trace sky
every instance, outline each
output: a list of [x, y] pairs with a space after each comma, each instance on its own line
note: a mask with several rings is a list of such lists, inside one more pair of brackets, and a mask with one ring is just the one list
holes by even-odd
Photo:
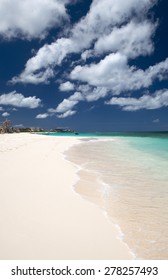
[[168, 131], [168, 41], [167, 37], [168, 23], [167, 13], [168, 9], [168, 0], [162, 0], [36, 0], [0, 0], [0, 124], [6, 119], [10, 119], [14, 127], [39, 127], [47, 129], [60, 127], [74, 129], [82, 132], [111, 131]]

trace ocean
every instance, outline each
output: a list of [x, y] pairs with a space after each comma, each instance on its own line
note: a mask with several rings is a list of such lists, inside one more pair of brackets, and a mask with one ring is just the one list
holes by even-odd
[[110, 220], [118, 227], [120, 237], [126, 243], [136, 259], [168, 259], [168, 133], [109, 133], [105, 134], [97, 133], [95, 134], [87, 134], [85, 138], [81, 138], [81, 143], [72, 147], [66, 154], [68, 160], [73, 162], [80, 167], [78, 173], [81, 178], [74, 187], [75, 191], [86, 199], [100, 206]]

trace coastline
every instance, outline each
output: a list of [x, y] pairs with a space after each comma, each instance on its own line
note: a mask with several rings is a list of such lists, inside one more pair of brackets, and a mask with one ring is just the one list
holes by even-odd
[[73, 191], [73, 187], [77, 179], [76, 170], [76, 166], [71, 162], [63, 157], [64, 152], [73, 145], [80, 142], [80, 137], [54, 137], [31, 134], [0, 135], [0, 155], [1, 159], [0, 163], [1, 177], [1, 195], [0, 210], [2, 214], [0, 221], [1, 226], [0, 243], [1, 250], [0, 255], [0, 260], [9, 259], [60, 259], [64, 260], [81, 259], [92, 259], [96, 260], [107, 259], [133, 259], [133, 258], [127, 247], [118, 237], [118, 232], [115, 226], [111, 224], [100, 209], [95, 205], [82, 198]]
[[150, 138], [113, 138], [109, 139], [97, 138], [97, 140], [81, 139], [81, 145], [72, 146], [66, 154], [68, 159], [81, 167], [78, 173], [80, 179], [75, 186], [75, 191], [85, 199], [97, 205], [103, 211], [110, 222], [117, 227], [120, 238], [131, 251], [134, 259], [148, 259], [152, 260], [167, 259], [167, 204], [168, 198], [166, 194], [167, 184], [167, 151], [166, 138]]
[[[82, 151], [82, 145], [84, 148], [86, 144], [91, 145], [89, 144], [98, 143], [116, 141], [113, 138], [109, 139], [105, 137], [101, 138], [95, 136], [93, 137], [87, 137], [81, 138], [80, 136], [80, 141], [65, 151], [64, 150], [65, 159], [73, 163], [76, 167], [76, 173], [79, 179], [74, 183], [73, 188], [74, 192], [85, 200], [97, 207], [101, 212], [108, 223], [110, 223], [113, 228], [113, 232], [118, 240], [127, 248], [127, 252], [131, 257], [131, 259], [137, 259], [136, 253], [132, 251], [125, 240], [123, 231], [121, 230], [120, 226], [117, 221], [113, 219], [113, 215], [109, 215], [109, 214], [106, 208], [106, 196], [111, 187], [103, 181], [100, 171], [97, 171], [87, 166], [86, 159], [83, 160], [84, 153], [80, 154], [81, 149]], [[90, 156], [85, 156], [90, 159]]]

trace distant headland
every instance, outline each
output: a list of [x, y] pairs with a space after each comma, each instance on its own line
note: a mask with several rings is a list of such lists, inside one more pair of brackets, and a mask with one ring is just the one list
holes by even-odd
[[77, 133], [76, 131], [68, 128], [59, 128], [49, 129], [45, 129], [38, 127], [18, 127], [12, 126], [11, 121], [6, 119], [1, 125], [0, 123], [0, 134], [8, 133], [12, 133], [29, 132], [46, 132], [65, 133]]

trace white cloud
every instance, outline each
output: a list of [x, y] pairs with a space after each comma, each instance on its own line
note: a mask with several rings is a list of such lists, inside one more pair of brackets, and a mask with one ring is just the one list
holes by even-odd
[[88, 85], [80, 85], [78, 88], [78, 89], [81, 93], [81, 95], [84, 101], [85, 100], [89, 102], [96, 101], [99, 100], [97, 99], [103, 98], [108, 94], [108, 90], [104, 87], [92, 87]]
[[107, 102], [105, 102], [105, 104], [110, 105], [117, 105], [123, 108], [124, 111], [136, 111], [142, 109], [147, 109], [151, 110], [154, 109], [158, 109], [162, 107], [167, 107], [168, 105], [168, 90], [161, 90], [156, 92], [152, 95], [143, 95], [142, 97], [138, 98], [132, 98], [118, 97], [120, 98], [115, 97], [111, 98], [111, 100]]
[[72, 109], [81, 101], [86, 101], [91, 102], [97, 100], [106, 96], [107, 92], [108, 91], [104, 88], [99, 87], [95, 88], [92, 88], [88, 86], [83, 85], [78, 88], [81, 91], [76, 92], [68, 98], [63, 100], [57, 107], [58, 108], [54, 109], [51, 108], [48, 110], [49, 114], [57, 114], [57, 117], [60, 118], [65, 118], [69, 116], [73, 115], [77, 112], [76, 111]]
[[8, 112], [5, 112], [1, 115], [4, 117], [6, 117], [10, 115]]
[[55, 111], [57, 113], [64, 113], [72, 109], [78, 102], [78, 101], [66, 99], [64, 99], [58, 106]]
[[4, 110], [3, 107], [0, 106], [0, 111], [3, 111]]
[[[69, 30], [69, 37], [65, 38], [60, 38], [49, 45], [47, 44], [40, 49], [34, 57], [30, 58], [26, 64], [24, 71], [19, 76], [12, 79], [13, 83], [17, 82], [30, 83], [38, 83], [47, 82], [54, 74], [52, 70], [56, 65], [60, 65], [64, 59], [69, 54], [83, 52], [82, 58], [85, 59], [93, 52], [87, 49], [92, 46], [92, 43], [98, 40], [103, 36], [107, 36], [112, 32], [114, 27], [127, 23], [134, 18], [143, 25], [140, 36], [139, 41], [136, 35], [131, 35], [132, 39], [132, 44], [130, 41], [130, 49], [125, 42], [126, 53], [131, 52], [131, 47], [135, 49], [135, 43], [136, 41], [141, 43], [141, 48], [136, 46], [136, 50], [133, 52], [142, 52], [142, 54], [147, 53], [144, 49], [147, 45], [150, 53], [152, 49], [152, 45], [150, 41], [150, 37], [154, 29], [147, 21], [144, 21], [148, 10], [152, 7], [156, 1], [146, 0], [129, 0], [125, 1], [121, 0], [93, 0], [92, 4], [89, 11], [85, 17], [83, 18]], [[131, 26], [124, 31], [127, 33], [129, 28], [134, 32]], [[143, 37], [146, 42], [141, 42]], [[49, 69], [49, 72], [45, 72]], [[100, 41], [98, 41], [100, 46]]]
[[107, 56], [98, 63], [96, 64], [92, 63], [91, 65], [87, 66], [76, 66], [70, 75], [71, 79], [78, 80], [85, 82], [86, 82], [90, 85], [100, 87], [105, 87], [109, 88], [113, 87], [113, 88], [116, 92], [120, 83], [126, 84], [124, 80], [123, 82], [121, 78], [124, 74], [128, 72], [127, 59], [124, 55], [118, 53], [116, 54], [111, 54]]
[[48, 109], [48, 114], [50, 115], [57, 114], [55, 115], [59, 118], [65, 118], [73, 115], [77, 112], [74, 110], [72, 110], [75, 105], [80, 101], [76, 100], [73, 100], [73, 97], [72, 100], [68, 99], [64, 99], [57, 107], [58, 108], [54, 109], [52, 108]]
[[79, 101], [85, 100], [84, 99], [83, 95], [79, 92], [76, 92], [68, 98], [63, 100], [57, 107], [56, 109], [51, 108], [47, 110], [50, 115], [55, 114], [57, 114], [57, 117], [60, 118], [64, 118], [75, 114], [76, 112], [75, 110], [71, 110], [79, 103]]
[[149, 55], [153, 50], [153, 44], [151, 39], [151, 35], [154, 33], [155, 27], [153, 24], [147, 21], [136, 23], [138, 22], [130, 21], [128, 24], [123, 26], [119, 28], [118, 27], [114, 28], [110, 34], [100, 37], [95, 44], [95, 50], [97, 53], [120, 52], [120, 53], [125, 55], [129, 58], [134, 58], [141, 55]]
[[34, 74], [28, 69], [27, 69], [18, 77], [13, 77], [11, 81], [9, 82], [12, 84], [19, 83], [27, 83], [36, 84], [34, 85], [41, 83], [47, 84], [48, 83], [50, 78], [54, 77], [54, 73], [52, 69], [48, 68], [43, 72], [41, 72]]
[[94, 52], [91, 50], [85, 50], [81, 55], [81, 57], [85, 62], [86, 60], [87, 59], [92, 56], [93, 56]]
[[0, 104], [3, 105], [9, 105], [19, 107], [25, 107], [33, 109], [39, 107], [41, 104], [41, 100], [38, 98], [34, 96], [25, 97], [20, 93], [15, 92], [17, 91], [13, 91], [7, 94], [4, 94], [0, 95]]
[[96, 39], [101, 37], [102, 35], [107, 34], [111, 31], [114, 26], [122, 24], [129, 21], [133, 17], [137, 17], [141, 20], [140, 18], [145, 17], [147, 12], [156, 1], [144, 0], [139, 1], [137, 0], [129, 0], [125, 1], [121, 0], [93, 0], [90, 10], [86, 16], [86, 17], [81, 20], [78, 24], [76, 24], [72, 31], [73, 36], [73, 40], [80, 40], [80, 43], [83, 48], [89, 47], [92, 41]]
[[60, 91], [70, 91], [74, 90], [75, 86], [74, 88], [74, 84], [68, 81], [59, 85], [61, 86], [59, 87]]
[[43, 114], [39, 114], [35, 117], [38, 119], [44, 119], [48, 117], [50, 115], [46, 113]]
[[131, 91], [149, 87], [155, 79], [162, 80], [168, 78], [168, 59], [153, 66], [152, 66], [145, 70], [138, 69], [134, 66], [129, 67], [128, 61], [126, 56], [119, 53], [114, 53], [116, 54], [111, 54], [107, 56], [98, 63], [96, 64], [92, 63], [91, 65], [80, 66], [76, 66], [73, 70], [70, 75], [71, 79], [75, 80], [79, 80], [83, 82], [87, 82], [90, 85], [98, 87], [104, 87], [113, 94], [119, 94], [125, 91], [131, 90]]
[[43, 38], [46, 34], [49, 29], [54, 26], [59, 26], [63, 21], [68, 19], [66, 12], [65, 3], [71, 1], [49, 0], [11, 0], [13, 1], [7, 0], [0, 0], [0, 33], [3, 37], [11, 39], [12, 38], [21, 37], [29, 39], [34, 38], [39, 38], [37, 37]]
[[[109, 91], [107, 88], [103, 87], [94, 87], [94, 88], [88, 85], [82, 85], [78, 87], [79, 92], [76, 92], [68, 98], [63, 100], [57, 107], [56, 109], [50, 109], [48, 110], [49, 114], [57, 114], [57, 117], [65, 117], [70, 115], [70, 112], [76, 113], [77, 112], [72, 109], [81, 101], [85, 101], [90, 102], [97, 101], [98, 99], [107, 97], [109, 95]], [[168, 91], [164, 90], [165, 91], [160, 91], [156, 92], [153, 96], [148, 94], [149, 95], [145, 95], [138, 99], [139, 98], [122, 97], [118, 98], [114, 97], [109, 101], [104, 103], [110, 105], [117, 105], [123, 108], [123, 110], [128, 111], [134, 111], [142, 109], [157, 109], [167, 105], [168, 103]], [[155, 68], [153, 68], [154, 72], [155, 74]]]
[[52, 68], [56, 65], [60, 65], [62, 61], [69, 52], [75, 52], [75, 48], [78, 46], [73, 45], [73, 43], [70, 39], [64, 38], [59, 39], [50, 45], [46, 44], [37, 52], [36, 56], [35, 56], [28, 60], [26, 64], [25, 69], [18, 77], [14, 77], [11, 81], [13, 83], [21, 82], [24, 83], [30, 83], [34, 84], [43, 83], [47, 83], [49, 79], [53, 77], [54, 76], [54, 72]]
[[80, 101], [84, 100], [84, 98], [82, 94], [80, 93], [82, 92], [76, 92], [68, 98], [70, 99], [68, 100], [73, 101]]
[[[144, 56], [149, 55], [154, 51], [153, 38], [157, 25], [146, 14], [152, 6], [157, 3], [157, 0], [129, 0], [125, 1], [121, 0], [93, 0], [88, 13], [77, 23], [67, 28], [64, 34], [68, 35], [60, 38], [50, 44], [45, 44], [33, 57], [28, 60], [22, 73], [18, 76], [13, 78], [11, 82], [15, 83], [19, 82], [36, 84], [43, 83], [49, 83], [51, 78], [55, 77], [57, 73], [55, 66], [61, 66], [65, 58], [68, 57], [66, 61], [66, 76], [70, 72], [69, 79], [79, 81], [76, 85], [69, 81], [61, 84], [59, 88], [62, 91], [69, 91], [78, 90], [68, 98], [63, 100], [55, 109], [51, 108], [46, 113], [37, 115], [36, 118], [44, 118], [56, 113], [58, 118], [63, 118], [76, 114], [74, 109], [80, 101], [92, 102], [105, 97], [114, 95], [118, 95], [124, 92], [129, 92], [130, 94], [134, 91], [149, 88], [156, 80], [160, 81], [168, 78], [168, 59], [158, 63], [145, 69], [140, 69], [133, 65], [133, 59], [143, 55]], [[118, 98], [114, 97], [105, 104], [118, 105], [125, 110], [135, 111], [141, 109], [156, 109], [166, 105], [167, 91], [157, 91], [154, 95], [145, 95], [139, 98], [124, 97]], [[73, 61], [73, 65], [80, 64], [73, 69], [72, 63], [70, 54], [80, 54], [82, 61], [78, 60], [79, 56]], [[66, 4], [73, 3], [69, 0], [65, 1], [55, 0], [55, 3], [62, 5], [64, 10]], [[95, 57], [97, 62], [87, 64], [85, 62], [94, 61]]]
[[64, 113], [57, 116], [59, 118], [65, 118], [73, 115], [77, 113], [75, 112], [77, 111], [69, 110]]
[[63, 100], [57, 107], [58, 108], [54, 109], [51, 108], [47, 111], [50, 113], [64, 113], [68, 111], [72, 110], [72, 109], [79, 101], [84, 100], [84, 99], [81, 93], [80, 92], [76, 92], [68, 98]]

